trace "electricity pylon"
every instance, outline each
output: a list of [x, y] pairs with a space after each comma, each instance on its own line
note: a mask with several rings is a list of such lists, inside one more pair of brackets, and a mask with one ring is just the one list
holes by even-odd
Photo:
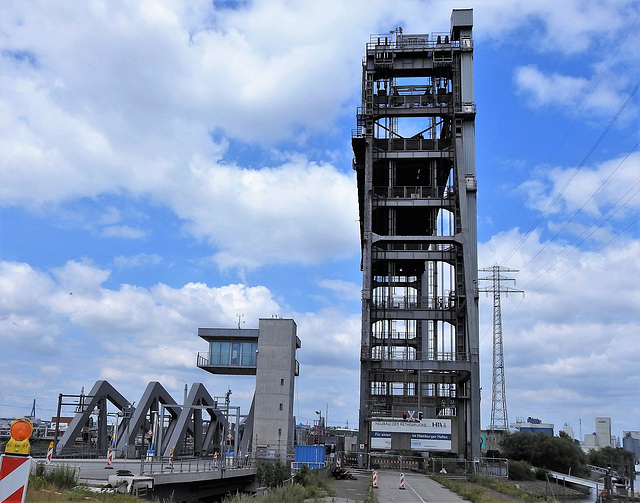
[[502, 281], [511, 281], [515, 283], [515, 279], [501, 276], [501, 272], [514, 273], [519, 270], [505, 268], [495, 264], [493, 267], [480, 269], [481, 272], [492, 272], [492, 276], [484, 278], [478, 278], [479, 281], [492, 281], [492, 287], [478, 288], [479, 292], [493, 293], [494, 297], [493, 310], [493, 362], [492, 385], [492, 399], [490, 431], [508, 430], [508, 418], [506, 401], [503, 346], [501, 311], [501, 302], [500, 298], [502, 293], [520, 293], [524, 295], [524, 291], [502, 285]]

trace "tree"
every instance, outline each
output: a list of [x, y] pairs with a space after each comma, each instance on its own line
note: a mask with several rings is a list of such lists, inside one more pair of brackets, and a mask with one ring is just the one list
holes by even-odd
[[569, 473], [579, 476], [587, 476], [589, 472], [586, 465], [586, 457], [579, 445], [567, 435], [557, 437], [542, 433], [519, 432], [505, 435], [502, 444], [504, 454], [508, 459], [526, 461], [536, 467], [565, 473]]
[[632, 467], [634, 463], [634, 456], [631, 452], [621, 448], [604, 447], [598, 450], [592, 450], [587, 454], [588, 464], [604, 468], [608, 468], [608, 467], [622, 475], [629, 476], [630, 467]]

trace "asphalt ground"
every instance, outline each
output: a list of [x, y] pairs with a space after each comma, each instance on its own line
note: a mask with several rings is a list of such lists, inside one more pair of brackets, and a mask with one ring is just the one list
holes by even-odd
[[335, 479], [331, 476], [331, 486], [335, 489], [336, 493], [335, 497], [326, 499], [326, 501], [338, 503], [352, 503], [364, 501], [368, 493], [370, 483], [371, 471], [365, 470], [348, 468], [349, 473], [351, 473], [356, 480], [342, 479]]
[[[401, 472], [394, 470], [377, 470], [377, 487], [373, 490], [376, 503], [468, 503], [455, 494], [424, 475], [408, 472], [403, 474], [403, 485], [401, 481]], [[365, 501], [371, 481], [371, 472], [366, 470], [350, 469], [356, 480], [339, 480], [332, 479], [332, 485], [336, 491], [336, 497], [326, 497], [325, 501], [335, 503], [353, 503]]]
[[411, 472], [404, 473], [394, 470], [380, 470], [377, 477], [378, 483], [378, 488], [374, 490], [377, 503], [468, 503], [457, 495], [442, 486], [425, 475]]

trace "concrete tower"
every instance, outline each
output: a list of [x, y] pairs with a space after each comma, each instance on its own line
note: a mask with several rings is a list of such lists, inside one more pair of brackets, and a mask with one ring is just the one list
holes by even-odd
[[198, 355], [198, 367], [214, 374], [233, 375], [256, 375], [256, 387], [253, 401], [245, 425], [244, 436], [240, 444], [244, 453], [251, 452], [254, 457], [286, 460], [288, 455], [294, 453], [294, 439], [295, 427], [293, 415], [295, 377], [299, 375], [299, 364], [296, 358], [296, 350], [301, 347], [301, 342], [297, 335], [297, 326], [294, 320], [277, 318], [260, 318], [258, 329], [198, 328], [198, 335], [209, 342], [209, 351]]
[[475, 107], [473, 93], [473, 10], [453, 10], [449, 33], [405, 35], [400, 28], [386, 35], [372, 35], [363, 60], [362, 102], [352, 140], [358, 188], [363, 272], [360, 410], [360, 444], [366, 444], [366, 450], [405, 449], [428, 451], [452, 451], [469, 459], [480, 455], [480, 440], [475, 150]]

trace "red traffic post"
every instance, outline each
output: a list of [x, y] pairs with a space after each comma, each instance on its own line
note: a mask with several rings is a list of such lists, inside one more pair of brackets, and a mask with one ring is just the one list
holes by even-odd
[[45, 465], [50, 465], [52, 461], [53, 448], [54, 444], [53, 442], [50, 442], [46, 457]]
[[19, 418], [14, 420], [10, 428], [10, 433], [11, 437], [5, 448], [5, 454], [0, 455], [0, 502], [5, 503], [24, 503], [26, 495], [31, 467], [30, 446], [29, 439], [33, 431], [33, 423], [27, 418]]

